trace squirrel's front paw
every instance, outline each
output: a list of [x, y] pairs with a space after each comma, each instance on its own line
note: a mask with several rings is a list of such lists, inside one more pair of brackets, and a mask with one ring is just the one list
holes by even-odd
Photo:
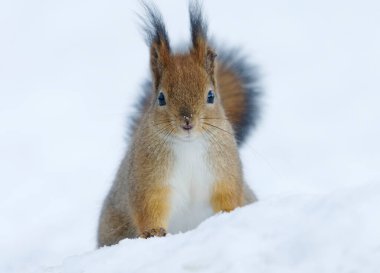
[[142, 238], [158, 237], [162, 237], [166, 236], [166, 230], [163, 228], [152, 228], [154, 229], [147, 230], [143, 232], [140, 236]]

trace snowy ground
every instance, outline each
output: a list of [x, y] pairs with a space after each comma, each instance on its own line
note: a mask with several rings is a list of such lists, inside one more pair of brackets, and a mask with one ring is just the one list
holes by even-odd
[[66, 259], [62, 266], [51, 268], [45, 272], [55, 273], [142, 272], [307, 272], [378, 272], [380, 265], [380, 244], [379, 219], [373, 216], [373, 208], [380, 208], [380, 185], [372, 185], [348, 191], [344, 190], [326, 195], [297, 195], [267, 199], [251, 206], [239, 209], [229, 214], [221, 214], [205, 221], [196, 230], [162, 239], [146, 240], [124, 240], [118, 246], [105, 248], [91, 253]]
[[[210, 20], [210, 30], [218, 40], [234, 45], [242, 45], [259, 65], [263, 76], [262, 85], [265, 91], [263, 119], [258, 129], [242, 151], [246, 177], [261, 201], [231, 213], [213, 217], [191, 232], [153, 240], [125, 240], [117, 246], [94, 251], [96, 224], [101, 203], [109, 187], [125, 147], [125, 126], [137, 97], [140, 83], [147, 73], [148, 52], [137, 29], [137, 21], [134, 11], [140, 11], [137, 1], [105, 0], [85, 1], [52, 1], [0, 0], [0, 272], [182, 272], [377, 272], [380, 265], [380, 146], [379, 105], [380, 75], [380, 4], [376, 1], [278, 1], [227, 1], [207, 0], [204, 6]], [[185, 1], [158, 1], [174, 43], [188, 39]]]

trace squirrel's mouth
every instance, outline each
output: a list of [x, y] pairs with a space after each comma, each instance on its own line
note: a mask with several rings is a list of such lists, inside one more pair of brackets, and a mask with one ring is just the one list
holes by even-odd
[[182, 129], [190, 133], [190, 132], [193, 128], [193, 125], [188, 123], [183, 125], [182, 124]]
[[194, 125], [190, 124], [186, 125], [181, 125], [181, 127], [180, 131], [176, 134], [178, 139], [184, 141], [188, 142], [193, 140], [197, 139], [198, 135], [194, 127]]

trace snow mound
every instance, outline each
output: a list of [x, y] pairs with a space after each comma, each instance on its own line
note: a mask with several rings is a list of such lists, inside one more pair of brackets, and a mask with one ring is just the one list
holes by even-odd
[[172, 235], [162, 238], [124, 240], [115, 246], [102, 248], [80, 256], [69, 257], [59, 266], [45, 269], [40, 272], [59, 273], [72, 273], [163, 272], [293, 272], [361, 272], [377, 272], [380, 267], [380, 184], [369, 184], [363, 187], [343, 190], [325, 195], [297, 195], [274, 197], [228, 213], [221, 213], [207, 220], [194, 230], [183, 234]]

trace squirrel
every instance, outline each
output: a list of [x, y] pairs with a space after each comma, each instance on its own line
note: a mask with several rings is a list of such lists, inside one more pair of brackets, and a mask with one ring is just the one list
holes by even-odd
[[256, 124], [259, 112], [258, 98], [260, 93], [256, 85], [257, 79], [255, 70], [237, 50], [216, 49], [207, 38], [207, 23], [198, 2], [192, 2], [189, 6], [191, 41], [189, 51], [175, 54], [170, 47], [168, 35], [161, 15], [156, 6], [143, 3], [146, 13], [144, 29], [150, 53], [151, 80], [145, 86], [138, 113], [133, 122], [130, 144], [122, 161], [112, 186], [103, 204], [98, 227], [98, 247], [113, 245], [126, 238], [146, 238], [187, 231], [196, 227], [205, 219], [219, 212], [228, 212], [257, 200], [255, 195], [244, 181], [241, 162], [238, 149], [247, 137], [249, 132]]

